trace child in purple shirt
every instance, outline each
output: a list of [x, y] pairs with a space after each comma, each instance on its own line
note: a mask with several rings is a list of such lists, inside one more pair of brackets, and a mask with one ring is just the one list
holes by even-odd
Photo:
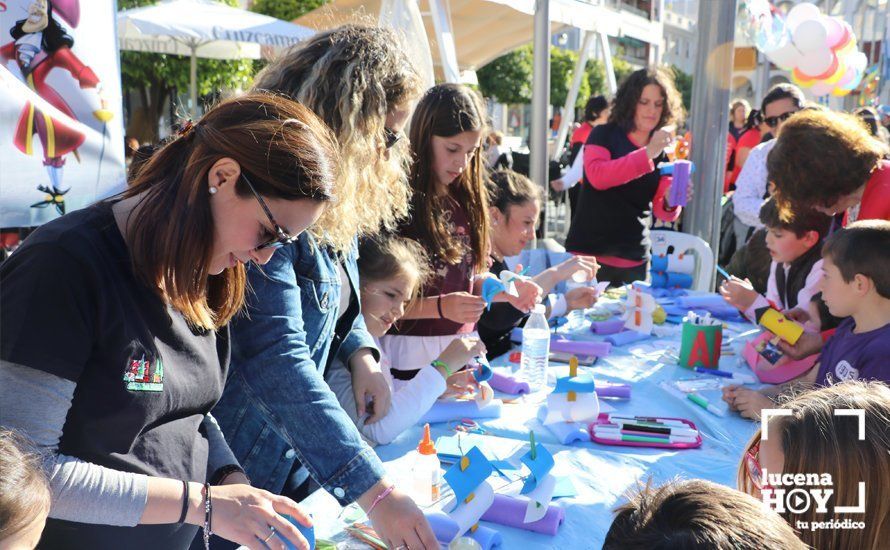
[[773, 399], [793, 383], [822, 386], [852, 379], [879, 380], [890, 384], [890, 220], [863, 220], [852, 224], [834, 234], [826, 241], [822, 251], [823, 259], [820, 287], [822, 298], [832, 316], [845, 318], [823, 348], [818, 364], [803, 376], [784, 385], [758, 391], [738, 386], [724, 387], [724, 399], [733, 409], [750, 418], [758, 418], [761, 409], [773, 407]]

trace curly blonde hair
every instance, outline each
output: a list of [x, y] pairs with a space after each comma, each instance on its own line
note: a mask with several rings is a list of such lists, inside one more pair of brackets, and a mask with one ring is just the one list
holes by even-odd
[[385, 155], [385, 119], [395, 109], [407, 108], [421, 93], [421, 79], [406, 55], [396, 34], [389, 29], [359, 25], [346, 25], [319, 34], [287, 51], [256, 76], [254, 87], [288, 95], [314, 111], [334, 132], [340, 144], [341, 162], [337, 193], [339, 200], [328, 207], [311, 230], [320, 241], [339, 251], [349, 250], [355, 237], [372, 236], [383, 230], [393, 230], [409, 210], [410, 189], [406, 175], [410, 166], [407, 140], [399, 140]]

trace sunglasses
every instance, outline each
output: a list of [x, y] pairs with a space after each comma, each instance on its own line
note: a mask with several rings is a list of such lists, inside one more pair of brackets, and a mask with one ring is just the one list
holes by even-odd
[[385, 149], [390, 149], [402, 138], [402, 134], [394, 131], [388, 128], [384, 127], [385, 145]]
[[296, 241], [298, 237], [289, 235], [275, 220], [268, 206], [243, 172], [241, 175], [247, 185], [258, 201], [275, 230], [276, 234], [269, 240], [257, 246], [254, 250], [273, 249], [278, 249], [284, 246], [292, 243]]
[[771, 128], [775, 128], [778, 124], [786, 120], [799, 111], [795, 110], [796, 111], [790, 111], [777, 116], [764, 118], [764, 122]]

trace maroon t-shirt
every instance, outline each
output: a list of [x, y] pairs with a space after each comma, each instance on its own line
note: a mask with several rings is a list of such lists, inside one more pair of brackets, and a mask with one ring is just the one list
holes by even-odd
[[[472, 251], [472, 244], [468, 219], [464, 207], [451, 197], [446, 200], [446, 210], [440, 214], [450, 219], [450, 229], [456, 240], [461, 243], [465, 252], [457, 264], [448, 264], [439, 257], [431, 257], [431, 274], [421, 291], [422, 297], [436, 296], [462, 291], [472, 293], [476, 259]], [[403, 321], [391, 330], [389, 334], [396, 334], [416, 336], [441, 336], [471, 333], [475, 328], [475, 323], [463, 324], [446, 319], [412, 319]], [[409, 229], [404, 232], [406, 237], [415, 238]]]

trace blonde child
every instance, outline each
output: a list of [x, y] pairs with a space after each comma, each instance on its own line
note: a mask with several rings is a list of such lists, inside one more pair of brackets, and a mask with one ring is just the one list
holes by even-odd
[[29, 550], [36, 547], [40, 539], [51, 506], [51, 495], [48, 481], [43, 471], [40, 458], [31, 448], [29, 443], [15, 432], [7, 429], [0, 429], [0, 549]]

